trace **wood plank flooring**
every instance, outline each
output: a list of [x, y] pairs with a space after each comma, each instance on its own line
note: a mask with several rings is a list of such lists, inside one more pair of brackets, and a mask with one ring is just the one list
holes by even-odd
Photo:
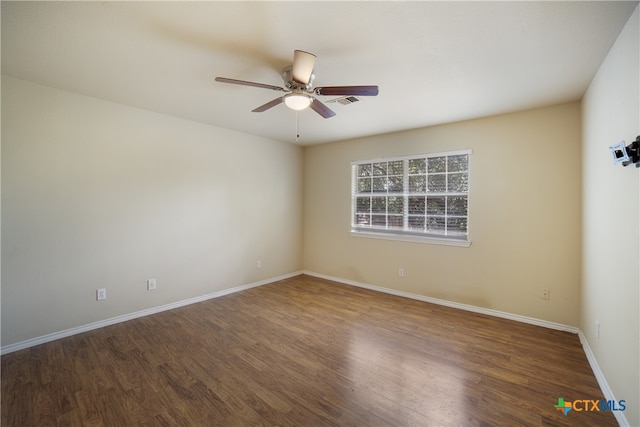
[[138, 425], [161, 426], [336, 426], [617, 426], [612, 412], [570, 412], [565, 416], [554, 408], [560, 396], [567, 401], [604, 399], [576, 335], [444, 307], [339, 284], [306, 275], [92, 331], [2, 356], [1, 426], [127, 426]]

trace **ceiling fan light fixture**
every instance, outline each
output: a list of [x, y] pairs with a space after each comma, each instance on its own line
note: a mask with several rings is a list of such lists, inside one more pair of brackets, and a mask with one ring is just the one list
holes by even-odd
[[363, 86], [335, 86], [313, 87], [313, 81], [316, 77], [313, 73], [316, 59], [316, 55], [300, 50], [295, 50], [293, 64], [284, 68], [280, 74], [284, 82], [284, 87], [267, 84], [216, 76], [215, 81], [225, 83], [255, 87], [284, 92], [286, 93], [252, 110], [252, 112], [263, 112], [283, 103], [289, 108], [295, 111], [301, 111], [309, 107], [325, 119], [335, 116], [334, 112], [313, 95], [328, 96], [342, 96], [336, 101], [344, 104], [358, 101], [357, 96], [378, 96], [378, 86], [373, 85]]
[[311, 97], [305, 94], [292, 93], [284, 96], [284, 101], [286, 106], [293, 110], [299, 111], [305, 109], [309, 107], [312, 101]]

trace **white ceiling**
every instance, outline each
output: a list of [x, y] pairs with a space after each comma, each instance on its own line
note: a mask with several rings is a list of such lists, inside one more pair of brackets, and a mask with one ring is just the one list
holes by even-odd
[[[260, 114], [250, 110], [280, 96], [276, 91], [214, 82], [216, 75], [281, 86], [280, 70], [292, 62], [294, 48], [317, 54], [315, 86], [379, 84], [380, 94], [350, 105], [327, 103], [338, 115], [325, 120], [309, 108], [299, 114], [300, 144], [313, 144], [414, 128], [579, 100], [638, 2], [554, 2], [382, 2], [2, 2], [2, 74], [111, 101], [283, 141], [295, 142], [296, 114], [283, 104]], [[319, 97], [326, 102], [337, 97]]]

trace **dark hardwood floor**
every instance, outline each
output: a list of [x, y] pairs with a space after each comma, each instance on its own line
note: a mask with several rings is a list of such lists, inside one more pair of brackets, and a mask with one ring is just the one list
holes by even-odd
[[150, 425], [155, 426], [244, 426], [248, 425], [287, 426], [602, 426], [617, 425], [612, 412], [570, 412], [565, 416], [554, 408], [560, 396], [568, 401], [603, 397], [576, 335], [361, 289], [306, 276], [298, 277], [84, 333], [2, 356], [1, 426], [91, 425], [100, 426]]

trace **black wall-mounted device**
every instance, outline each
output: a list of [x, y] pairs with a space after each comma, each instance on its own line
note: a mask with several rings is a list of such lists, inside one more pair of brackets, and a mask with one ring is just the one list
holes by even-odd
[[611, 153], [613, 158], [614, 164], [622, 164], [623, 166], [627, 166], [634, 163], [637, 168], [640, 168], [640, 136], [637, 136], [634, 142], [626, 146], [624, 140], [613, 146], [609, 147]]

